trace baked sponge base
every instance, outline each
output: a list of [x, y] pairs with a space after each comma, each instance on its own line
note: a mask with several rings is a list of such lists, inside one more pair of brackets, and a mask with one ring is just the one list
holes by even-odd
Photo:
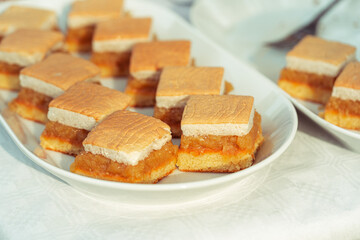
[[179, 170], [183, 171], [202, 172], [235, 172], [246, 168], [251, 166], [253, 162], [253, 155], [247, 154], [244, 155], [242, 154], [230, 156], [225, 156], [220, 153], [203, 154], [198, 156], [194, 156], [194, 155], [190, 153], [185, 153], [183, 152], [178, 155], [177, 167], [178, 165]]
[[355, 130], [360, 130], [360, 115], [345, 114], [341, 114], [341, 113], [335, 110], [327, 110], [326, 112], [325, 110], [324, 116], [325, 120], [333, 124], [343, 128]]
[[79, 145], [75, 145], [67, 141], [62, 140], [57, 138], [51, 137], [47, 137], [41, 136], [40, 139], [40, 144], [42, 148], [67, 154], [72, 155], [76, 155], [80, 153], [83, 149], [82, 145], [78, 146]]
[[319, 87], [310, 86], [309, 84], [290, 81], [285, 79], [280, 79], [278, 82], [279, 87], [293, 97], [322, 104], [326, 104], [331, 95], [331, 89], [330, 89]]
[[179, 150], [177, 164], [179, 171], [205, 172], [212, 172], [225, 173], [236, 172], [249, 167], [253, 164], [255, 157], [256, 152], [263, 141], [263, 136], [259, 135], [255, 143], [254, 147], [254, 151], [251, 153], [246, 153], [240, 152], [236, 154], [230, 154], [232, 155], [225, 154], [221, 151], [217, 152], [212, 152], [199, 154], [195, 152], [194, 153], [187, 151]]

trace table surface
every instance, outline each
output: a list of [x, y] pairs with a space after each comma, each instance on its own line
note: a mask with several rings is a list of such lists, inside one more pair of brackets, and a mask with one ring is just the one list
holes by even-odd
[[[142, 214], [125, 211], [121, 206], [91, 198], [80, 193], [65, 183], [36, 165], [21, 153], [4, 130], [0, 127], [0, 239], [98, 239], [103, 238], [142, 239], [241, 239], [360, 239], [360, 155], [344, 148], [341, 143], [319, 127], [304, 115], [298, 111], [299, 125], [295, 139], [288, 149], [273, 165], [265, 182], [251, 194], [240, 200], [229, 198], [228, 203], [215, 204], [208, 208], [176, 209], [169, 211]], [[175, 11], [185, 18], [188, 17], [189, 5], [175, 5], [175, 1], [153, 0]]]

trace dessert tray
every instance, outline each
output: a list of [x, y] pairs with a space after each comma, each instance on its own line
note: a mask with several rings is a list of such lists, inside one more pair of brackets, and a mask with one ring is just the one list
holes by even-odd
[[[239, 197], [244, 197], [252, 191], [264, 181], [272, 163], [276, 159], [285, 151], [294, 138], [297, 128], [297, 116], [294, 107], [281, 93], [274, 83], [270, 81], [251, 67], [237, 59], [210, 40], [179, 17], [170, 11], [147, 1], [132, 0], [126, 2], [125, 9], [130, 11], [134, 16], [149, 16], [153, 18], [153, 30], [157, 35], [159, 39], [189, 39], [192, 43], [192, 55], [196, 60], [197, 66], [221, 66], [225, 68], [225, 79], [233, 85], [234, 89], [230, 94], [251, 95], [255, 97], [255, 107], [262, 117], [262, 127], [265, 140], [257, 154], [255, 163], [247, 169], [235, 173], [227, 174], [201, 173], [188, 173], [176, 171], [156, 184], [133, 184], [100, 180], [78, 175], [70, 172], [69, 167], [74, 158], [65, 154], [44, 150], [39, 145], [39, 137], [44, 128], [43, 125], [20, 118], [8, 110], [7, 104], [17, 93], [6, 91], [0, 91], [1, 124], [22, 152], [31, 160], [60, 179], [77, 189], [89, 195], [131, 204], [171, 204], [177, 202], [195, 201], [213, 196], [220, 198], [226, 192], [230, 194], [239, 194]], [[19, 1], [10, 4], [22, 4], [46, 8], [54, 10], [58, 13], [61, 28], [65, 31], [66, 13], [69, 8], [69, 1], [61, 1], [51, 2], [45, 0], [41, 1]], [[126, 82], [124, 79], [102, 79], [103, 85], [123, 90]], [[151, 108], [132, 110], [152, 116]], [[0, 11], [6, 8], [10, 3], [0, 4]], [[236, 193], [232, 189], [237, 186]], [[173, 141], [178, 144], [178, 140]]]
[[[190, 18], [193, 24], [202, 31], [215, 39], [218, 43], [222, 44], [236, 56], [246, 61], [266, 76], [275, 83], [277, 83], [280, 72], [285, 65], [285, 60], [286, 50], [279, 50], [264, 46], [266, 42], [276, 41], [281, 39], [307, 22], [311, 20], [314, 15], [331, 2], [327, 0], [317, 2], [311, 1], [285, 1], [279, 0], [273, 1], [269, 4], [265, 3], [266, 1], [259, 0], [252, 2], [239, 2], [234, 6], [228, 7], [220, 1], [209, 2], [200, 0], [191, 8]], [[352, 2], [343, 1], [338, 4], [328, 13], [324, 16], [318, 24], [318, 30], [317, 35], [326, 39], [347, 43], [357, 47], [357, 60], [360, 55], [359, 49], [360, 47], [357, 34], [358, 30], [356, 26], [359, 22], [354, 5], [356, 1]], [[321, 117], [321, 113], [324, 109], [321, 105], [296, 99], [281, 90], [284, 95], [302, 112], [320, 126], [342, 142], [344, 146], [356, 152], [360, 152], [360, 132], [341, 128], [326, 121]], [[220, 4], [222, 5], [222, 13], [227, 13], [226, 17], [222, 17], [223, 21], [220, 21], [216, 11], [213, 10]], [[261, 22], [266, 22], [266, 24], [259, 24]], [[345, 10], [347, 14], [343, 14]], [[218, 33], [222, 30], [222, 34]]]

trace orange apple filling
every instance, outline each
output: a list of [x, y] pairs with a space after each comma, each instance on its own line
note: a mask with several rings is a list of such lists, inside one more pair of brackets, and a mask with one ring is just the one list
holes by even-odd
[[125, 89], [125, 93], [132, 97], [132, 99], [129, 105], [133, 107], [150, 107], [155, 105], [155, 99], [158, 82], [157, 80], [139, 80], [132, 77], [130, 77], [128, 81], [127, 85]]
[[[88, 136], [89, 131], [84, 129], [80, 129], [69, 126], [64, 125], [58, 122], [48, 121], [43, 132], [40, 137], [40, 143], [43, 148], [47, 149], [61, 152], [73, 155], [78, 154], [83, 150], [82, 144], [83, 140]], [[69, 149], [69, 145], [71, 146]]]
[[155, 183], [171, 173], [175, 169], [175, 165], [178, 147], [170, 142], [169, 140], [161, 149], [152, 151], [144, 160], [139, 161], [137, 165], [132, 166], [127, 164], [116, 162], [101, 155], [96, 155], [87, 152], [83, 152], [75, 158], [74, 163], [70, 166], [70, 171], [79, 174], [100, 179], [134, 183]]
[[159, 119], [168, 124], [171, 128], [172, 136], [175, 137], [180, 137], [182, 133], [181, 128], [181, 121], [184, 108], [160, 108], [156, 106], [155, 105], [154, 112], [154, 117]]
[[332, 77], [323, 75], [319, 75], [311, 73], [302, 72], [284, 68], [281, 72], [280, 77], [278, 83], [279, 87], [281, 88], [293, 97], [314, 102], [324, 104], [327, 102], [330, 97], [334, 82], [337, 77]]
[[105, 52], [103, 53], [93, 52], [91, 57], [91, 61], [98, 66], [101, 70], [101, 74], [103, 77], [116, 76], [124, 76], [128, 75], [129, 71], [129, 68], [131, 52], [129, 51], [127, 52], [118, 53], [114, 52]]
[[19, 90], [20, 88], [19, 74], [22, 68], [24, 67], [14, 64], [9, 64], [5, 62], [0, 62], [0, 88], [10, 90]]
[[8, 64], [10, 63], [2, 62], [0, 60], [0, 73], [11, 74], [18, 75], [20, 72], [24, 67], [20, 66], [16, 64]]
[[93, 35], [95, 28], [95, 26], [85, 26], [87, 27], [75, 28], [77, 29], [68, 28], [67, 36], [65, 41], [67, 46], [67, 50], [73, 52], [84, 52], [89, 51], [91, 50], [92, 40]]
[[348, 114], [359, 115], [360, 117], [360, 101], [344, 100], [339, 98], [331, 97], [329, 101], [326, 106], [326, 109], [333, 109], [338, 111], [339, 113], [344, 114]]
[[360, 130], [360, 101], [344, 100], [339, 98], [331, 97], [325, 108], [324, 117], [325, 120], [338, 126], [349, 129]]
[[31, 89], [22, 87], [17, 97], [11, 102], [9, 104], [10, 109], [17, 113], [21, 116], [28, 119], [44, 123], [47, 121], [48, 106], [50, 102], [53, 98], [52, 98], [41, 93], [35, 91]]

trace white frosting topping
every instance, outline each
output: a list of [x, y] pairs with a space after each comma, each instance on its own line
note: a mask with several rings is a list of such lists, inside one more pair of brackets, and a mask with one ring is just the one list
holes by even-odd
[[18, 52], [1, 52], [0, 50], [0, 61], [5, 62], [11, 64], [15, 64], [24, 67], [32, 65], [39, 62], [43, 60], [43, 58], [47, 55], [53, 51], [60, 49], [63, 45], [62, 41], [57, 43], [44, 55], [43, 53], [39, 52], [33, 53], [35, 54], [30, 54]]
[[312, 73], [320, 75], [324, 75], [333, 77], [337, 76], [344, 66], [348, 63], [355, 60], [355, 53], [353, 54], [348, 56], [348, 58], [342, 63], [338, 65], [334, 65], [326, 62], [310, 60], [296, 57], [292, 56], [287, 56], [286, 59], [287, 65], [286, 63], [287, 68], [299, 71], [307, 72], [308, 73]]
[[105, 156], [105, 157], [117, 162], [126, 164], [134, 166], [138, 164], [138, 162], [144, 159], [154, 150], [158, 150], [162, 148], [167, 142], [171, 140], [171, 135], [169, 131], [169, 134], [164, 135], [162, 138], [156, 140], [149, 145], [142, 149], [139, 149], [139, 151], [128, 152], [120, 151], [104, 148], [97, 146], [89, 144], [84, 144], [84, 148], [86, 152], [89, 152], [93, 154], [99, 154]]
[[65, 92], [61, 88], [45, 82], [36, 78], [25, 75], [20, 74], [19, 79], [20, 77], [20, 83], [21, 87], [25, 87], [31, 89], [35, 91], [43, 94], [50, 97], [55, 98], [63, 94]]
[[341, 99], [345, 100], [360, 101], [360, 90], [351, 88], [341, 87], [334, 87], [332, 93], [332, 97], [340, 98]]
[[26, 54], [22, 54], [17, 52], [0, 52], [0, 61], [5, 62], [10, 64], [14, 64], [25, 67], [31, 65], [36, 64], [34, 63], [40, 62], [43, 58], [44, 57], [42, 53], [35, 53], [30, 55]]
[[156, 106], [160, 108], [180, 108], [185, 107], [186, 104], [189, 98], [189, 95], [183, 95], [181, 96], [156, 96]]
[[160, 76], [161, 72], [160, 71], [156, 71], [144, 70], [145, 71], [140, 71], [132, 73], [131, 74], [133, 77], [139, 80], [143, 79], [150, 80], [158, 80]]
[[97, 41], [93, 41], [93, 51], [96, 52], [124, 52], [131, 51], [134, 45], [138, 43], [144, 42], [148, 42], [150, 38], [138, 38], [136, 39], [116, 39]]
[[108, 20], [110, 18], [107, 16], [72, 16], [68, 18], [68, 27], [74, 29], [89, 26], [94, 25], [102, 21]]
[[[133, 77], [139, 80], [143, 79], [150, 80], [159, 80], [161, 73], [161, 71], [149, 70], [142, 70], [144, 71], [139, 71], [130, 73]], [[192, 62], [192, 59], [190, 58], [188, 63], [187, 66], [190, 66]]]
[[[19, 79], [20, 77], [20, 85], [27, 88], [31, 89], [35, 91], [43, 94], [50, 97], [55, 98], [63, 94], [64, 90], [54, 85], [33, 77], [21, 74], [20, 73]], [[92, 82], [99, 81], [100, 76], [95, 76], [84, 81]]]
[[231, 123], [217, 124], [182, 124], [181, 127], [184, 136], [197, 136], [206, 135], [227, 136], [232, 136], [234, 135], [239, 136], [243, 136], [249, 133], [253, 126], [253, 122], [254, 114], [255, 111], [253, 106], [250, 116], [249, 120], [247, 124], [235, 124]]
[[[185, 107], [186, 104], [190, 96], [191, 95], [182, 95], [180, 96], [156, 96], [156, 106], [162, 108], [181, 108]], [[223, 95], [225, 90], [225, 81], [226, 80], [222, 79], [220, 92], [218, 93], [221, 95]]]
[[96, 121], [95, 118], [91, 117], [78, 113], [63, 109], [56, 108], [52, 107], [50, 107], [47, 115], [49, 120], [54, 122], [58, 122], [67, 126], [68, 126], [80, 129], [84, 129], [89, 131], [96, 125]]

